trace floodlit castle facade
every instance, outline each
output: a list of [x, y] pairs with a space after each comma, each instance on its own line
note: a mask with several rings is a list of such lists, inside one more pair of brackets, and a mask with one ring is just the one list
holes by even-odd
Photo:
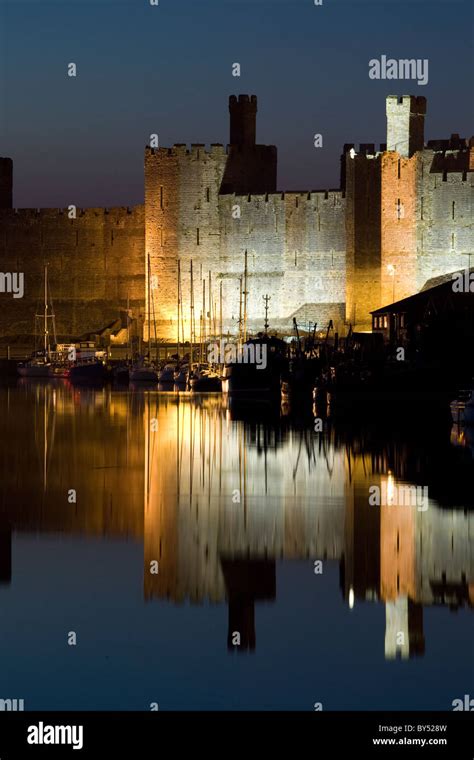
[[236, 334], [245, 303], [248, 331], [263, 330], [267, 295], [270, 328], [286, 335], [292, 332], [294, 318], [301, 329], [326, 328], [330, 319], [341, 334], [351, 325], [356, 329], [371, 329], [370, 311], [419, 291], [428, 279], [468, 267], [473, 250], [472, 193], [474, 165], [474, 142], [455, 135], [446, 140], [424, 141], [426, 99], [420, 96], [387, 97], [387, 142], [377, 150], [373, 144], [343, 146], [340, 189], [302, 192], [277, 192], [277, 151], [275, 147], [256, 143], [257, 97], [244, 95], [229, 97], [230, 145], [177, 144], [170, 148], [145, 148], [145, 204], [129, 208], [79, 209], [73, 219], [66, 209], [12, 209], [12, 160], [0, 158], [0, 270], [25, 273], [25, 298], [15, 300], [0, 292], [3, 303], [0, 336], [29, 334], [39, 294], [44, 261], [48, 261], [59, 335], [83, 334], [110, 324], [128, 304], [136, 316], [143, 316], [145, 338], [156, 329], [158, 337], [175, 342], [178, 332], [178, 301], [181, 337], [190, 338], [192, 312], [197, 336], [203, 320], [207, 335], [220, 331], [221, 313], [223, 332]]

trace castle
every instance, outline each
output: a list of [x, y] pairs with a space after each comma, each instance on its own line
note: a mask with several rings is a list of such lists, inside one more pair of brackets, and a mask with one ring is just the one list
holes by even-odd
[[[193, 262], [194, 315], [197, 331], [203, 313], [209, 334], [216, 331], [220, 316], [221, 292], [223, 330], [235, 334], [238, 328], [245, 251], [247, 255], [247, 326], [250, 331], [262, 330], [265, 318], [264, 296], [269, 296], [269, 327], [284, 334], [292, 333], [294, 317], [304, 330], [316, 323], [323, 330], [330, 319], [342, 334], [350, 323], [357, 330], [371, 329], [371, 311], [419, 291], [428, 279], [469, 267], [472, 250], [472, 185], [474, 166], [474, 138], [424, 141], [425, 97], [386, 97], [387, 141], [378, 151], [373, 144], [343, 145], [340, 190], [277, 193], [277, 148], [256, 143], [257, 98], [243, 95], [229, 97], [230, 144], [195, 145], [145, 149], [145, 204], [128, 208], [80, 208], [72, 218], [68, 209], [12, 209], [12, 160], [0, 159], [0, 271], [25, 273], [25, 297], [19, 300], [1, 293], [0, 338], [30, 334], [42, 287], [43, 265], [47, 261], [59, 335], [72, 336], [96, 330], [113, 321], [129, 305], [135, 316], [151, 314], [159, 338], [176, 341], [178, 308], [178, 262], [180, 271], [181, 332], [190, 339], [190, 269]], [[145, 318], [145, 339], [150, 328]]]

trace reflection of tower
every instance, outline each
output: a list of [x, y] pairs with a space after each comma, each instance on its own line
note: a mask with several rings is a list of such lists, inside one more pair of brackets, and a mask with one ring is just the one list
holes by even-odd
[[[254, 606], [256, 601], [269, 600], [273, 601], [276, 597], [276, 582], [275, 561], [262, 559], [222, 559], [222, 568], [227, 590], [229, 609], [229, 623], [227, 644], [229, 650], [237, 649], [239, 651], [254, 650], [256, 644]], [[236, 631], [240, 634], [240, 643], [237, 648], [233, 641], [233, 635]]]
[[[425, 645], [423, 631], [423, 610], [421, 605], [413, 601], [417, 596], [416, 563], [416, 546], [417, 514], [416, 507], [403, 504], [385, 504], [380, 507], [381, 514], [380, 529], [380, 563], [381, 567], [380, 594], [386, 603], [385, 657], [392, 660], [399, 652], [404, 659], [414, 655], [424, 654]], [[386, 491], [389, 496], [397, 486], [391, 473], [386, 480]]]
[[369, 505], [369, 488], [380, 483], [379, 473], [382, 462], [363, 453], [354, 453], [347, 448], [346, 467], [346, 490], [345, 551], [341, 582], [345, 599], [350, 597], [351, 607], [354, 598], [375, 600], [378, 596], [380, 584], [380, 507]]
[[399, 653], [404, 660], [414, 655], [422, 655], [425, 650], [425, 643], [423, 631], [423, 612], [422, 605], [414, 602], [405, 596], [400, 596], [393, 601], [386, 601], [385, 659], [395, 659]]

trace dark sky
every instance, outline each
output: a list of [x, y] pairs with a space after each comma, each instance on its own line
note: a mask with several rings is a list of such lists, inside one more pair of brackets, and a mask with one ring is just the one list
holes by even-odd
[[[257, 142], [279, 146], [278, 189], [321, 189], [339, 186], [339, 153], [344, 142], [385, 142], [385, 95], [390, 94], [420, 94], [429, 98], [425, 138], [448, 137], [452, 131], [468, 137], [474, 132], [472, 103], [473, 31], [471, 3], [464, 0], [324, 0], [320, 8], [311, 0], [159, 0], [158, 8], [143, 0], [0, 0], [0, 154], [14, 158], [15, 206], [129, 205], [143, 201], [143, 149], [151, 133], [159, 133], [160, 144], [228, 142], [228, 95], [241, 92], [257, 94], [259, 101]], [[368, 60], [382, 56], [429, 59], [429, 84], [420, 87], [414, 82], [368, 79]], [[67, 63], [77, 63], [78, 78], [67, 76]], [[323, 148], [313, 148], [313, 134], [323, 134]], [[241, 63], [242, 77], [232, 77], [232, 63]]]

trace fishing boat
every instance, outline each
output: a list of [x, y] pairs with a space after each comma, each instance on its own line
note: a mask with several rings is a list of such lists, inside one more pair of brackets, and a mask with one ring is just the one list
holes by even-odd
[[[239, 352], [237, 360], [223, 365], [222, 378], [222, 391], [227, 395], [244, 394], [248, 396], [259, 395], [265, 395], [279, 398], [281, 393], [281, 380], [287, 373], [288, 362], [286, 357], [287, 347], [285, 342], [272, 336], [261, 335], [256, 338], [250, 339], [245, 342]], [[257, 362], [257, 357], [265, 357], [265, 361]]]
[[107, 377], [107, 368], [104, 362], [94, 357], [75, 362], [70, 368], [68, 377], [71, 381], [90, 382], [104, 381]]
[[20, 376], [25, 377], [30, 377], [49, 378], [50, 374], [50, 363], [45, 355], [41, 354], [40, 356], [34, 357], [25, 362], [20, 362], [17, 366], [17, 371]]
[[222, 388], [222, 380], [219, 374], [217, 374], [210, 365], [200, 364], [195, 367], [189, 375], [189, 385], [191, 390], [195, 392], [221, 392]]

